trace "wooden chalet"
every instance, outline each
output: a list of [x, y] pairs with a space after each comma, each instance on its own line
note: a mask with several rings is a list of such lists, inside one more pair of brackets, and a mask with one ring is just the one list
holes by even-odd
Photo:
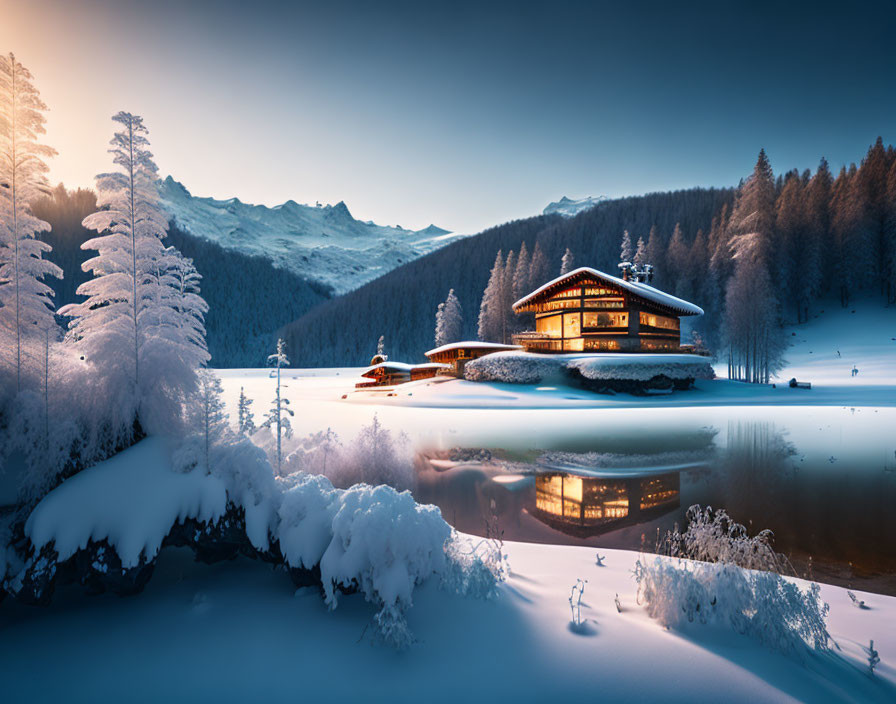
[[381, 386], [391, 386], [417, 380], [435, 377], [441, 373], [450, 373], [450, 368], [447, 364], [429, 363], [414, 365], [398, 362], [390, 362], [386, 361], [374, 365], [362, 372], [361, 376], [370, 379], [370, 381], [357, 383], [355, 388], [367, 388]]
[[553, 280], [513, 304], [516, 314], [535, 313], [535, 331], [514, 335], [514, 341], [530, 352], [681, 352], [680, 316], [703, 315], [703, 310], [696, 305], [665, 293], [649, 285], [652, 274], [649, 266], [642, 270], [623, 264], [623, 279], [586, 267], [577, 269]]
[[434, 363], [441, 363], [449, 368], [446, 372], [463, 379], [464, 366], [467, 362], [495, 352], [506, 351], [519, 351], [523, 349], [521, 346], [487, 342], [471, 341], [465, 341], [447, 344], [424, 353]]

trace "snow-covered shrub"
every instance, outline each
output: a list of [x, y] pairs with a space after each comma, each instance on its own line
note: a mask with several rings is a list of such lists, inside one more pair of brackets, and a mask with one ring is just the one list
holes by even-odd
[[331, 436], [323, 438], [313, 458], [318, 462], [316, 471], [326, 474], [335, 486], [345, 488], [358, 484], [387, 485], [399, 491], [414, 489], [416, 477], [413, 462], [413, 453], [407, 438], [403, 433], [396, 436], [381, 423], [375, 414], [371, 424], [363, 427], [350, 445], [343, 450], [336, 445]]
[[813, 582], [804, 591], [795, 583], [775, 573], [746, 570], [731, 563], [710, 563], [660, 557], [648, 558], [642, 555], [636, 563], [634, 573], [638, 586], [638, 602], [644, 604], [649, 615], [667, 628], [679, 628], [690, 622], [726, 625], [772, 649], [800, 657], [808, 647], [819, 651], [829, 649], [831, 639], [826, 627], [827, 605], [820, 599], [820, 588]]
[[505, 580], [507, 571], [502, 546], [495, 541], [486, 539], [467, 539], [453, 532], [451, 540], [446, 544], [446, 568], [442, 575], [442, 586], [448, 590], [463, 596], [485, 599], [491, 599], [497, 595], [499, 584]]
[[408, 492], [396, 492], [392, 487], [357, 485], [341, 493], [338, 508], [332, 522], [333, 538], [322, 557], [320, 563], [325, 599], [330, 608], [336, 608], [338, 601], [338, 586], [358, 588], [367, 600], [379, 606], [376, 622], [385, 641], [399, 649], [410, 645], [403, 613], [412, 605], [412, 587], [435, 573], [443, 572], [446, 566], [445, 545], [452, 531], [435, 506], [417, 504]]
[[297, 474], [294, 478], [294, 485], [284, 493], [279, 510], [279, 538], [282, 554], [290, 566], [310, 569], [319, 564], [333, 537], [333, 519], [337, 511], [339, 499], [339, 491], [335, 489], [327, 478], [319, 475]]
[[481, 357], [468, 363], [464, 369], [464, 379], [481, 382], [492, 381], [527, 384], [534, 384], [560, 372], [563, 367], [563, 360], [549, 356], [514, 352], [498, 352]]
[[711, 507], [703, 508], [697, 504], [688, 509], [686, 516], [688, 527], [684, 534], [676, 530], [668, 532], [658, 547], [658, 551], [668, 555], [706, 562], [730, 563], [747, 569], [792, 573], [792, 569], [784, 556], [775, 552], [772, 546], [773, 534], [770, 530], [763, 530], [754, 536], [750, 536], [745, 526], [736, 522], [723, 510], [714, 511]]
[[695, 379], [712, 379], [715, 375], [709, 359], [696, 355], [674, 354], [645, 354], [641, 355], [621, 354], [605, 354], [571, 359], [565, 364], [568, 369], [577, 371], [585, 378], [591, 380], [629, 380], [646, 382], [657, 376], [665, 376], [672, 380]]
[[329, 429], [315, 433], [298, 440], [296, 447], [287, 455], [282, 464], [281, 471], [281, 476], [286, 477], [298, 473], [318, 474], [328, 476], [343, 462], [344, 450], [337, 434]]

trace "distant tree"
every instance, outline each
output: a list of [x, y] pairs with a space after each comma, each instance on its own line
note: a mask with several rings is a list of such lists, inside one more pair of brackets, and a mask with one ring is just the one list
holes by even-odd
[[687, 293], [688, 286], [687, 279], [689, 264], [690, 252], [683, 235], [680, 224], [676, 223], [666, 254], [666, 269], [668, 273], [666, 281], [670, 283], [670, 288], [682, 295]]
[[572, 253], [568, 247], [566, 249], [561, 260], [561, 264], [560, 275], [562, 276], [568, 273], [574, 269], [574, 258]]
[[798, 300], [798, 321], [807, 322], [810, 302], [820, 293], [824, 276], [824, 253], [831, 247], [830, 212], [831, 189], [833, 180], [826, 160], [822, 158], [818, 167], [805, 189], [804, 216], [804, 228], [802, 242], [799, 252], [801, 262], [796, 279], [796, 296]]
[[806, 250], [804, 233], [806, 220], [805, 203], [805, 187], [799, 174], [795, 171], [791, 171], [784, 177], [784, 183], [776, 203], [776, 221], [775, 225], [777, 245], [771, 268], [780, 293], [780, 300], [793, 302], [797, 316], [797, 322], [801, 322], [801, 312], [807, 303], [803, 298], [801, 279], [804, 265], [803, 256]]
[[650, 228], [646, 249], [647, 262], [654, 266], [654, 286], [662, 288], [668, 273], [663, 266], [665, 260], [665, 247], [655, 225]]
[[637, 246], [632, 262], [639, 266], [650, 263], [647, 258], [647, 247], [643, 237], [638, 237]]
[[289, 418], [295, 414], [289, 407], [289, 400], [281, 395], [281, 367], [290, 365], [285, 350], [285, 343], [282, 339], [278, 339], [276, 352], [268, 356], [268, 364], [276, 367], [276, 390], [275, 397], [261, 427], [273, 430], [276, 436], [277, 473], [280, 474], [282, 459], [282, 439], [285, 435], [288, 439], [293, 434]]
[[[36, 238], [36, 234], [49, 229], [49, 225], [32, 214], [31, 203], [48, 190], [45, 175], [48, 169], [44, 159], [55, 154], [54, 150], [37, 142], [44, 131], [46, 108], [33, 84], [30, 72], [11, 54], [0, 56], [0, 285], [0, 374], [14, 372], [16, 392], [21, 391], [27, 344], [34, 344], [36, 353], [55, 324], [53, 316], [52, 290], [43, 280], [48, 277], [62, 278], [62, 271], [54, 264], [42, 257], [51, 247]], [[0, 386], [9, 390], [13, 385], [3, 382]]]
[[512, 305], [516, 300], [513, 295], [514, 278], [517, 267], [517, 254], [512, 250], [508, 253], [503, 270], [504, 274], [502, 282], [501, 295], [501, 302], [498, 308], [498, 313], [500, 317], [501, 333], [501, 342], [505, 344], [510, 341], [511, 335], [516, 328], [518, 321], [512, 310]]
[[528, 293], [531, 287], [531, 265], [526, 243], [522, 241], [512, 278], [511, 287], [511, 297], [513, 302], [521, 298]]
[[633, 263], [634, 252], [630, 235], [628, 230], [624, 230], [621, 243], [620, 258], [620, 262], [624, 263], [625, 262]]
[[539, 241], [536, 242], [530, 262], [529, 288], [534, 289], [539, 287], [550, 279], [550, 266]]
[[774, 237], [776, 189], [774, 177], [771, 166], [764, 149], [761, 149], [752, 173], [739, 190], [735, 202], [728, 224], [728, 239], [743, 234], [757, 234], [755, 245], [755, 256], [760, 257], [766, 266], [771, 262]]
[[377, 344], [377, 349], [376, 354], [379, 356], [385, 357], [385, 350], [384, 335], [380, 335]]
[[220, 379], [214, 372], [208, 369], [201, 369], [198, 373], [198, 384], [192, 411], [192, 425], [201, 438], [204, 460], [206, 469], [210, 469], [210, 451], [213, 444], [220, 438], [227, 428], [227, 416], [223, 399], [223, 391]]
[[503, 253], [499, 250], [494, 261], [481, 302], [478, 323], [478, 336], [481, 341], [499, 342], [503, 340], [502, 319], [500, 309], [502, 303], [505, 274]]
[[888, 173], [886, 203], [887, 201], [886, 217], [884, 227], [885, 238], [884, 259], [884, 268], [886, 279], [886, 299], [889, 304], [896, 303], [896, 158]]
[[243, 435], [250, 435], [254, 433], [256, 429], [254, 421], [254, 415], [250, 408], [254, 400], [248, 398], [245, 394], [244, 387], [240, 387], [240, 394], [238, 402], [238, 432]]
[[446, 344], [461, 341], [463, 334], [463, 326], [462, 309], [452, 287], [445, 301], [439, 304], [436, 313], [435, 336], [435, 343], [436, 347]]

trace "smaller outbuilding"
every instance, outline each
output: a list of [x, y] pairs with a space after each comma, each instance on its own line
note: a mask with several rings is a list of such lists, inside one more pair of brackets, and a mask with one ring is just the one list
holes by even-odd
[[355, 388], [366, 388], [380, 386], [390, 386], [423, 379], [435, 377], [441, 373], [450, 375], [451, 371], [449, 364], [427, 363], [415, 365], [398, 362], [390, 362], [386, 361], [374, 365], [362, 372], [361, 376], [372, 380], [370, 381], [357, 383]]
[[487, 342], [471, 341], [461, 341], [440, 346], [425, 353], [432, 363], [439, 363], [448, 367], [447, 373], [460, 378], [464, 377], [464, 366], [470, 361], [495, 352], [512, 351], [519, 351], [523, 349], [521, 346]]

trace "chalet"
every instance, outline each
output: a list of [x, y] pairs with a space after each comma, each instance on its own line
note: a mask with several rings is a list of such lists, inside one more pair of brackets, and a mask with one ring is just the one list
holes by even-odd
[[491, 353], [505, 351], [519, 351], [523, 349], [521, 346], [487, 342], [469, 341], [464, 341], [440, 346], [425, 353], [426, 357], [433, 363], [440, 363], [449, 367], [448, 373], [463, 379], [464, 366], [467, 362]]
[[652, 268], [623, 264], [620, 278], [586, 267], [580, 268], [552, 280], [513, 304], [513, 309], [516, 314], [535, 313], [535, 331], [514, 335], [514, 341], [530, 352], [681, 352], [680, 317], [704, 314], [698, 306], [663, 292], [651, 286]]
[[391, 386], [421, 379], [432, 378], [441, 373], [450, 373], [450, 368], [447, 364], [430, 363], [414, 365], [398, 362], [391, 362], [385, 361], [373, 365], [364, 371], [361, 376], [370, 379], [371, 381], [357, 383], [355, 388], [367, 388], [381, 386]]

